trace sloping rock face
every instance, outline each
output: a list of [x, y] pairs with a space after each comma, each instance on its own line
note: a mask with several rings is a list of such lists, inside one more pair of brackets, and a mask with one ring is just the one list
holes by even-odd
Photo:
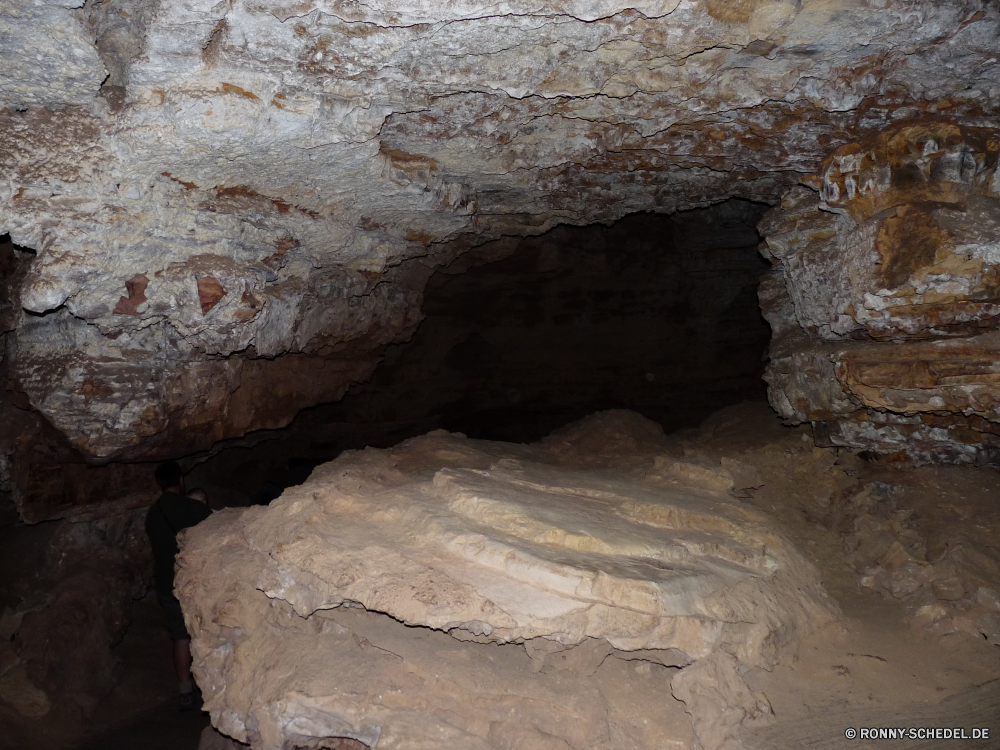
[[994, 463], [1000, 456], [1000, 241], [1000, 129], [964, 127], [953, 121], [935, 119], [902, 124], [867, 140], [843, 146], [825, 161], [816, 181], [819, 191], [796, 187], [761, 223], [767, 251], [777, 268], [761, 288], [761, 303], [774, 331], [768, 375], [772, 405], [790, 421], [812, 420], [832, 444], [906, 455], [919, 462]]
[[997, 112], [996, 41], [1000, 11], [986, 0], [668, 0], [489, 4], [472, 0], [442, 3], [216, 0], [1, 0], [0, 5], [0, 231], [38, 253], [18, 291], [15, 374], [20, 391], [82, 451], [97, 461], [177, 455], [253, 429], [284, 425], [301, 407], [338, 398], [349, 384], [369, 375], [384, 345], [408, 337], [418, 320], [421, 291], [429, 270], [467, 247], [498, 236], [535, 234], [560, 223], [606, 222], [640, 209], [668, 212], [737, 196], [772, 203], [834, 148], [904, 118], [945, 112], [965, 126], [984, 126]]
[[[216, 728], [257, 750], [271, 750], [347, 738], [378, 748], [653, 748], [682, 746], [687, 724], [665, 709], [671, 689], [690, 714], [697, 748], [737, 747], [736, 731], [744, 721], [767, 718], [768, 701], [748, 688], [741, 675], [749, 668], [772, 666], [779, 652], [803, 633], [838, 616], [813, 567], [770, 527], [764, 517], [728, 497], [734, 480], [721, 468], [656, 456], [664, 441], [659, 427], [629, 412], [605, 412], [531, 447], [476, 441], [442, 432], [409, 441], [394, 449], [346, 453], [266, 508], [222, 512], [186, 533], [176, 586], [194, 637], [195, 671]], [[652, 709], [619, 686], [610, 672], [621, 659], [655, 664]], [[634, 724], [616, 718], [647, 710]]]

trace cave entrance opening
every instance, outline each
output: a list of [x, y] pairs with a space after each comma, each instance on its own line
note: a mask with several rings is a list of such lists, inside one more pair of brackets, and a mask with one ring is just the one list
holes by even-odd
[[349, 449], [393, 446], [401, 440], [441, 428], [476, 438], [524, 443], [535, 441], [567, 423], [604, 409], [631, 409], [659, 423], [667, 431], [698, 425], [713, 412], [733, 403], [767, 398], [762, 376], [771, 333], [757, 303], [757, 284], [769, 265], [759, 256], [756, 225], [767, 205], [732, 198], [706, 208], [672, 214], [636, 213], [609, 225], [559, 226], [539, 236], [489, 243], [468, 251], [429, 278], [422, 308], [425, 317], [410, 342], [390, 346], [370, 381], [354, 386], [341, 401], [304, 410], [291, 425], [254, 446], [226, 449], [195, 469], [191, 481], [203, 484], [225, 475], [230, 483], [227, 493], [266, 502], [286, 487], [304, 482], [314, 467]]
[[[371, 390], [392, 382], [420, 383], [412, 401], [433, 400], [443, 428], [480, 438], [521, 442], [535, 441], [566, 423], [599, 410], [618, 408], [635, 410], [670, 430], [697, 424], [717, 409], [740, 400], [765, 398], [761, 374], [771, 331], [759, 313], [756, 292], [759, 276], [769, 267], [756, 251], [759, 239], [755, 226], [765, 206], [732, 199], [708, 208], [669, 215], [647, 213], [628, 216], [611, 225], [560, 226], [541, 236], [523, 239], [511, 256], [458, 273], [446, 268], [431, 278], [423, 310], [427, 316], [410, 345], [391, 352], [373, 378]], [[447, 351], [432, 370], [420, 350]], [[474, 250], [471, 258], [459, 259], [463, 269], [476, 261]]]

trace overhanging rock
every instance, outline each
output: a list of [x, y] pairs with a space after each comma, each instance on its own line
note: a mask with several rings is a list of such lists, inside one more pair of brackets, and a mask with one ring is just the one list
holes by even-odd
[[995, 55], [1000, 9], [982, 0], [873, 2], [773, 0], [496, 2], [477, 0], [443, 3], [215, 0], [0, 1], [0, 234], [37, 253], [18, 292], [13, 373], [18, 389], [84, 454], [98, 462], [177, 456], [255, 430], [285, 426], [305, 406], [338, 399], [350, 385], [370, 376], [385, 346], [409, 338], [419, 321], [422, 291], [429, 272], [466, 248], [500, 237], [539, 234], [559, 224], [607, 223], [637, 211], [673, 212], [738, 197], [772, 204], [833, 150], [916, 115], [945, 113], [965, 128], [995, 125], [999, 89]]

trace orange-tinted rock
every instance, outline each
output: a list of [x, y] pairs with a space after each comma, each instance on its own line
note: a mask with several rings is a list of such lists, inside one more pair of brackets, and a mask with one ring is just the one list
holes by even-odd
[[113, 314], [120, 315], [139, 315], [138, 307], [147, 300], [145, 294], [145, 290], [148, 285], [148, 278], [143, 274], [137, 274], [125, 283], [126, 288], [128, 292], [128, 297], [122, 296], [113, 311]]
[[197, 285], [202, 314], [206, 315], [227, 293], [218, 280], [211, 276], [205, 276], [198, 279]]
[[866, 141], [842, 147], [826, 160], [819, 176], [820, 192], [797, 187], [760, 224], [776, 273], [762, 286], [761, 303], [774, 331], [767, 375], [772, 403], [787, 419], [823, 423], [819, 433], [834, 444], [905, 454], [919, 461], [985, 462], [1000, 453], [1000, 251], [1000, 190], [996, 163], [1000, 154], [1000, 130], [961, 127], [949, 119], [925, 119], [898, 125]]

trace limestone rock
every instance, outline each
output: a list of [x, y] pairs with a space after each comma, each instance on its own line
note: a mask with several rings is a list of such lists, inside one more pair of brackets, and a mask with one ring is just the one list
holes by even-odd
[[983, 463], [1000, 451], [1000, 395], [997, 366], [1000, 256], [1000, 170], [1000, 130], [965, 127], [943, 118], [903, 122], [867, 140], [841, 147], [826, 160], [816, 179], [818, 193], [801, 186], [791, 191], [760, 225], [783, 285], [774, 276], [762, 289], [761, 302], [774, 329], [771, 363], [766, 374], [773, 406], [790, 421], [813, 421], [830, 444], [906, 455], [920, 463], [939, 461]]
[[[346, 736], [378, 748], [441, 746], [440, 736], [467, 748], [650, 747], [655, 732], [670, 734], [654, 710], [648, 736], [616, 743], [606, 713], [626, 710], [617, 691], [600, 689], [609, 663], [632, 658], [653, 662], [664, 693], [678, 667], [732, 673], [704, 704], [695, 672], [673, 684], [694, 717], [694, 731], [705, 748], [729, 747], [738, 724], [751, 712], [739, 670], [773, 665], [779, 651], [808, 629], [837, 616], [813, 569], [759, 514], [733, 500], [713, 475], [647, 475], [644, 469], [613, 468], [595, 451], [591, 468], [566, 466], [559, 441], [522, 446], [476, 441], [434, 432], [393, 449], [349, 453], [317, 469], [305, 485], [288, 490], [268, 508], [225, 512], [186, 532], [176, 583], [194, 639], [196, 673], [216, 728], [257, 750], [277, 750], [287, 742]], [[574, 428], [579, 439], [588, 427], [595, 435], [576, 445], [598, 445], [608, 419], [598, 419]], [[710, 730], [710, 714], [718, 708], [737, 717]], [[641, 424], [631, 439], [656, 437]], [[622, 417], [614, 418], [611, 430], [622, 431]]]
[[[22, 283], [15, 320], [17, 388], [82, 451], [98, 461], [175, 455], [253, 430], [283, 426], [303, 407], [339, 398], [350, 384], [369, 377], [384, 345], [408, 338], [419, 320], [422, 286], [431, 268], [488, 239], [541, 233], [560, 223], [608, 222], [637, 211], [673, 212], [735, 196], [772, 204], [834, 150], [837, 164], [823, 172], [834, 203], [881, 182], [884, 159], [850, 172], [847, 145], [917, 115], [942, 116], [966, 146], [935, 135], [935, 149], [914, 157], [944, 179], [978, 186], [988, 177], [990, 142], [966, 137], [996, 120], [999, 88], [994, 56], [1000, 10], [985, 2], [737, 0], [494, 4], [477, 0], [431, 4], [174, 0], [41, 0], [28, 4], [6, 0], [0, 4], [0, 232], [36, 254]], [[893, 335], [922, 327], [927, 315], [902, 308], [927, 305], [953, 333], [997, 316], [989, 290], [990, 258], [990, 240], [963, 229], [973, 213], [990, 227], [987, 202], [897, 208], [880, 236], [865, 234], [852, 263], [870, 255], [872, 241], [890, 250], [893, 275], [912, 261], [892, 250], [919, 227], [936, 226], [955, 238], [955, 252], [935, 261], [956, 279], [926, 278], [911, 291], [882, 298], [862, 277], [849, 293], [833, 282], [811, 301], [795, 297], [803, 323], [845, 333], [860, 326]], [[815, 318], [831, 304], [828, 295], [855, 302], [856, 320]]]
[[5, 107], [24, 109], [31, 106], [50, 106], [54, 108], [74, 104], [86, 104], [96, 96], [107, 73], [100, 59], [93, 39], [74, 11], [82, 4], [75, 0], [57, 0], [41, 3], [25, 3], [14, 0], [4, 0], [0, 5], [0, 45], [3, 49], [3, 74], [0, 78], [0, 102]]

